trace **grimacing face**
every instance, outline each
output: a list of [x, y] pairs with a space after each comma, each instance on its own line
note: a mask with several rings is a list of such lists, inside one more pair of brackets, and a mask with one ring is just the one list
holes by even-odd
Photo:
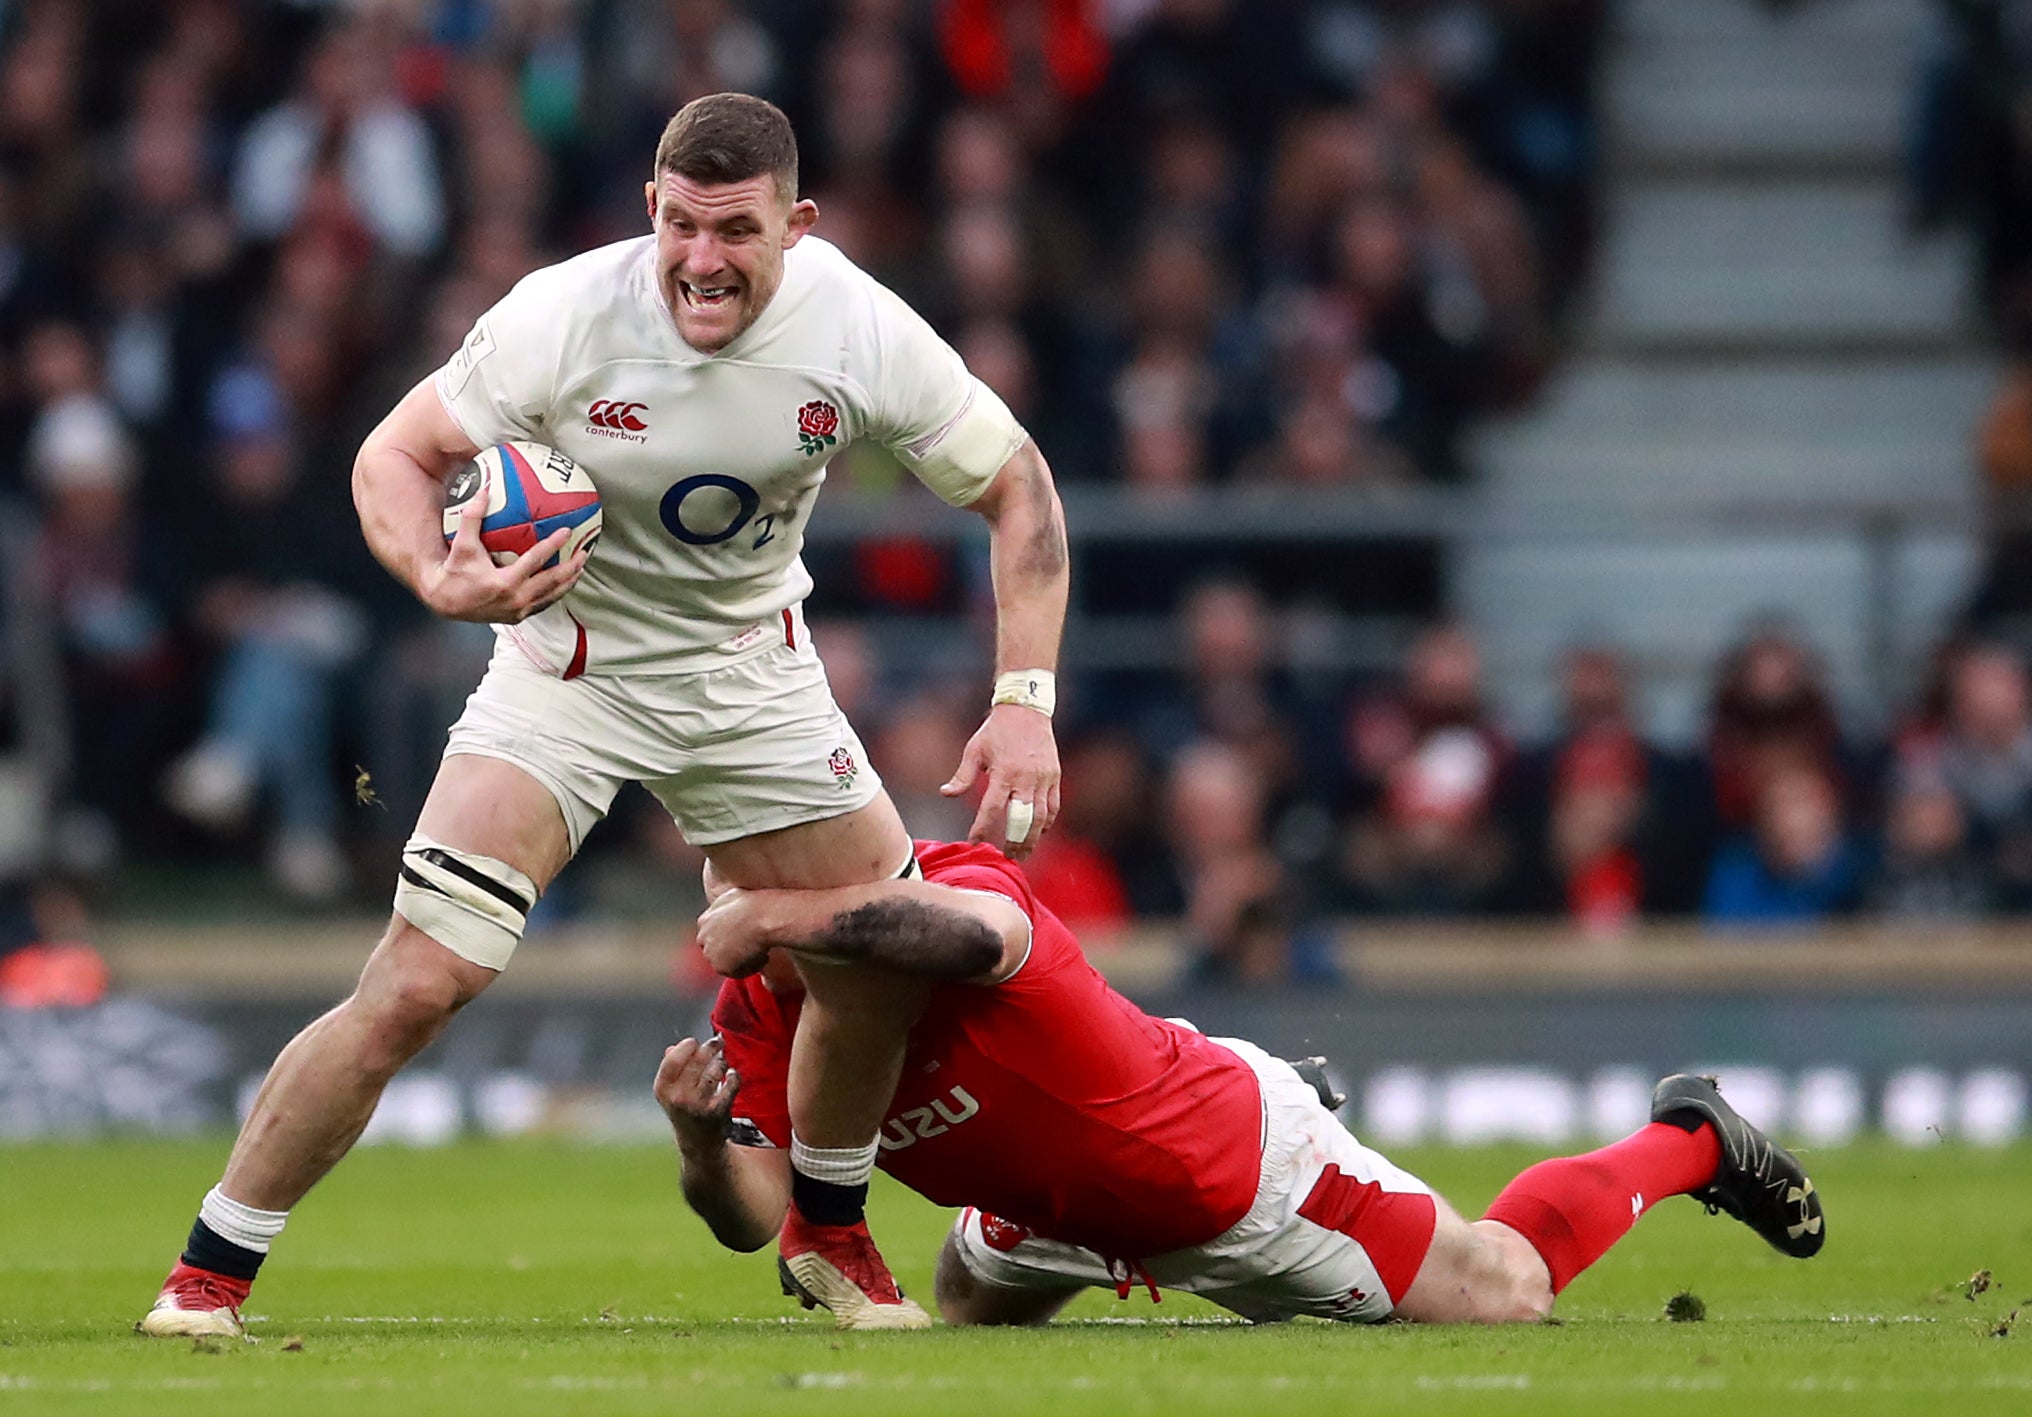
[[785, 252], [810, 230], [819, 213], [810, 200], [788, 201], [768, 174], [735, 183], [706, 185], [667, 171], [644, 187], [657, 245], [658, 279], [681, 338], [691, 347], [708, 355], [723, 349], [753, 324], [781, 286]]

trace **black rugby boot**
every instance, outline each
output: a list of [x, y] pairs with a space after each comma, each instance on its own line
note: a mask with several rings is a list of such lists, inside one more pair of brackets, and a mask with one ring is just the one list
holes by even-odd
[[1795, 1258], [1808, 1258], [1820, 1251], [1826, 1235], [1821, 1199], [1798, 1159], [1740, 1116], [1721, 1096], [1714, 1079], [1680, 1073], [1662, 1079], [1653, 1092], [1651, 1119], [1683, 1126], [1687, 1118], [1711, 1124], [1719, 1138], [1721, 1157], [1714, 1180], [1691, 1195], [1711, 1212], [1725, 1212], [1743, 1222], [1781, 1252]]
[[1323, 1106], [1330, 1111], [1338, 1111], [1346, 1102], [1346, 1096], [1335, 1087], [1327, 1072], [1327, 1060], [1319, 1055], [1303, 1058], [1285, 1060], [1301, 1079], [1313, 1088]]

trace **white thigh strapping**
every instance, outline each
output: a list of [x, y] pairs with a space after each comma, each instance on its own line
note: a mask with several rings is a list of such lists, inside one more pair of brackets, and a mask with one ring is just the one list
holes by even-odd
[[445, 846], [418, 833], [405, 845], [394, 901], [395, 911], [419, 930], [460, 957], [498, 972], [506, 967], [520, 941], [538, 892], [533, 880], [518, 869], [499, 860]]

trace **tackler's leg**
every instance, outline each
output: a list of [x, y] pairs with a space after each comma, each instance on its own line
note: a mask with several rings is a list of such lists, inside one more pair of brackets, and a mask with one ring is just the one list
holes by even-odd
[[1819, 1196], [1798, 1160], [1733, 1111], [1710, 1079], [1677, 1074], [1660, 1082], [1653, 1096], [1653, 1122], [1621, 1141], [1582, 1156], [1553, 1159], [1531, 1167], [1511, 1182], [1475, 1226], [1456, 1226], [1450, 1246], [1438, 1244], [1403, 1307], [1408, 1317], [1437, 1321], [1524, 1318], [1548, 1311], [1555, 1296], [1622, 1238], [1655, 1203], [1672, 1195], [1686, 1195], [1742, 1221], [1785, 1255], [1805, 1259], [1818, 1252], [1825, 1235]]

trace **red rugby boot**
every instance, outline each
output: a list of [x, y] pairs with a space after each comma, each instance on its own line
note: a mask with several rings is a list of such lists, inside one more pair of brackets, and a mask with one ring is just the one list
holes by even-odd
[[170, 1272], [153, 1307], [135, 1326], [137, 1333], [161, 1337], [246, 1337], [238, 1308], [248, 1299], [252, 1281], [241, 1280], [179, 1262]]
[[864, 1221], [851, 1226], [820, 1226], [806, 1220], [793, 1204], [779, 1236], [779, 1274], [785, 1294], [798, 1299], [806, 1309], [822, 1306], [832, 1313], [841, 1329], [922, 1329], [930, 1326], [931, 1318], [918, 1304], [904, 1296], [879, 1252]]

